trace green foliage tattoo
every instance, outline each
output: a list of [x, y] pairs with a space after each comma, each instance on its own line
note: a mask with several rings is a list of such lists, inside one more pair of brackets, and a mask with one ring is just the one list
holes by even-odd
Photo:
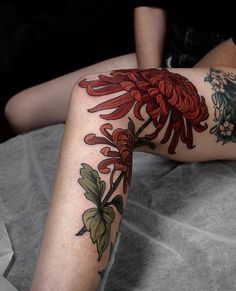
[[214, 106], [214, 118], [215, 126], [211, 128], [210, 133], [213, 134], [217, 137], [217, 142], [221, 142], [224, 144], [230, 141], [232, 142], [236, 142], [236, 75], [230, 73], [226, 73], [221, 70], [212, 68], [211, 67], [210, 71], [204, 81], [211, 83], [213, 92], [212, 99]]
[[119, 211], [121, 214], [123, 211], [123, 200], [121, 195], [117, 195], [110, 202], [102, 203], [102, 199], [105, 189], [105, 183], [99, 176], [98, 172], [88, 165], [89, 164], [82, 164], [83, 168], [81, 168], [80, 173], [82, 177], [78, 180], [79, 184], [83, 187], [86, 192], [84, 194], [86, 198], [94, 203], [97, 207], [86, 210], [83, 215], [83, 219], [84, 227], [76, 234], [81, 236], [84, 232], [89, 231], [92, 242], [96, 243], [99, 256], [99, 261], [104, 251], [107, 249], [109, 244], [111, 228], [111, 224], [115, 218], [115, 213], [113, 209], [110, 205], [114, 205]]
[[[93, 243], [96, 244], [98, 255], [98, 262], [109, 245], [111, 233], [111, 225], [115, 219], [115, 213], [114, 208], [121, 216], [123, 213], [124, 204], [122, 195], [120, 194], [113, 195], [118, 186], [123, 179], [123, 192], [126, 193], [131, 180], [132, 159], [133, 149], [142, 145], [148, 145], [152, 150], [155, 146], [148, 138], [139, 136], [146, 127], [150, 124], [150, 120], [147, 120], [135, 133], [135, 126], [133, 121], [129, 117], [128, 128], [126, 129], [117, 128], [111, 135], [108, 131], [113, 129], [112, 124], [103, 124], [100, 129], [101, 133], [106, 137], [99, 137], [94, 134], [90, 134], [85, 137], [85, 142], [90, 145], [99, 144], [109, 145], [110, 147], [105, 146], [101, 149], [101, 153], [107, 158], [98, 164], [98, 168], [100, 172], [105, 174], [110, 173], [110, 186], [107, 192], [106, 191], [107, 184], [101, 178], [98, 172], [89, 165], [83, 162], [80, 171], [81, 178], [77, 179], [79, 183], [85, 191], [84, 196], [85, 194], [86, 199], [94, 203], [96, 207], [91, 208], [85, 211], [82, 216], [83, 226], [76, 235], [81, 236], [86, 232], [90, 232], [90, 237]], [[114, 179], [116, 172], [118, 172], [116, 180]], [[107, 167], [113, 165], [113, 170]], [[116, 150], [111, 149], [113, 146]]]

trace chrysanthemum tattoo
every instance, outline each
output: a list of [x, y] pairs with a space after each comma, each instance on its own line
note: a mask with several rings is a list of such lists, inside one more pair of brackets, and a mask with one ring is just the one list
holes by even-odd
[[[168, 153], [172, 155], [176, 153], [179, 142], [185, 144], [188, 150], [195, 147], [193, 140], [193, 131], [200, 133], [206, 130], [208, 126], [206, 122], [209, 116], [204, 97], [199, 95], [196, 88], [187, 78], [176, 73], [172, 73], [165, 69], [150, 69], [148, 70], [122, 70], [114, 71], [109, 75], [99, 75], [96, 80], [83, 80], [77, 85], [86, 89], [88, 94], [99, 100], [99, 96], [108, 96], [107, 100], [88, 110], [91, 114], [101, 111], [100, 118], [107, 121], [100, 128], [101, 135], [96, 135], [92, 132], [88, 132], [84, 139], [85, 143], [90, 146], [99, 144], [103, 146], [100, 148], [101, 160], [98, 164], [96, 169], [85, 163], [81, 164], [79, 183], [84, 190], [86, 199], [94, 203], [94, 207], [85, 211], [82, 218], [83, 226], [76, 235], [80, 236], [88, 232], [93, 243], [96, 244], [99, 261], [111, 242], [111, 227], [116, 215], [122, 215], [124, 206], [123, 198], [131, 182], [132, 164], [132, 157], [134, 149], [140, 146], [146, 146], [152, 149], [156, 146], [155, 141], [162, 129], [164, 133], [160, 143], [168, 144]], [[111, 121], [122, 119], [127, 119], [127, 126], [123, 128], [114, 128]], [[145, 135], [145, 129], [150, 126], [154, 131]], [[107, 183], [102, 179], [101, 175], [110, 175]], [[146, 111], [148, 118], [144, 118], [141, 113], [142, 107]], [[116, 193], [119, 184], [123, 185], [121, 193]], [[140, 126], [136, 129], [135, 118], [139, 121]], [[112, 93], [116, 93], [116, 97], [109, 97]]]

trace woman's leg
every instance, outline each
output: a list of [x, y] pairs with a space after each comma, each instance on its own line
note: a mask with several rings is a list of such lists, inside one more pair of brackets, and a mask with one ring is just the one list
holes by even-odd
[[119, 71], [89, 76], [79, 82], [74, 88], [70, 102], [68, 118], [66, 124], [54, 191], [44, 235], [31, 289], [33, 291], [39, 290], [78, 291], [96, 290], [99, 285], [100, 277], [108, 262], [110, 250], [115, 241], [127, 196], [127, 189], [130, 183], [131, 175], [132, 153], [136, 150], [158, 154], [182, 161], [198, 161], [214, 159], [236, 159], [236, 115], [236, 70], [225, 68], [222, 69], [184, 69], [132, 71]]
[[119, 68], [136, 68], [137, 66], [135, 53], [126, 55], [107, 60], [85, 68], [47, 82], [22, 91], [11, 98], [6, 105], [5, 112], [6, 117], [10, 124], [17, 133], [23, 132], [53, 124], [65, 122], [68, 109], [69, 98], [71, 94], [71, 90], [76, 82], [82, 76], [108, 70], [113, 70]]

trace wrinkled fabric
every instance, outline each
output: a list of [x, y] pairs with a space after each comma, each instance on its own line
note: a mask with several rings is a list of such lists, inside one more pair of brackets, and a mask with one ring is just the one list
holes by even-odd
[[[140, 153], [136, 153], [134, 157], [133, 176], [127, 204], [118, 241], [111, 264], [103, 281], [103, 290], [108, 291], [189, 291], [216, 290], [225, 291], [236, 290], [236, 162], [230, 161], [219, 161], [200, 163], [180, 163], [157, 156]], [[0, 197], [1, 215], [8, 231], [15, 255], [15, 261], [8, 274], [7, 279], [20, 291], [29, 289], [50, 202], [56, 166], [63, 129], [62, 124], [35, 131], [12, 139], [0, 145]]]
[[0, 291], [17, 291], [12, 284], [11, 285], [7, 279], [5, 279], [5, 278], [7, 274], [9, 269], [10, 269], [13, 262], [13, 252], [11, 244], [7, 230], [4, 223], [3, 222], [0, 214]]

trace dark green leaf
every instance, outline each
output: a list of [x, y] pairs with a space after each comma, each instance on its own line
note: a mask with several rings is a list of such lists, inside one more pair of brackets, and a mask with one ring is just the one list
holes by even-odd
[[92, 168], [92, 167], [85, 163], [82, 164], [83, 168], [80, 169], [80, 173], [82, 177], [83, 178], [78, 179], [79, 184], [81, 185], [86, 192], [84, 193], [87, 199], [91, 201], [97, 205], [99, 208], [103, 194], [105, 190], [105, 183], [99, 176], [98, 172]]
[[229, 91], [225, 91], [224, 95], [225, 95], [226, 98], [230, 100], [231, 98], [228, 92]]
[[225, 108], [224, 107], [222, 114], [223, 120], [227, 120], [226, 119], [227, 112]]
[[231, 113], [227, 113], [226, 116], [226, 118], [225, 119], [230, 122], [231, 122], [230, 117], [231, 119]]
[[211, 82], [212, 80], [213, 79], [209, 76], [205, 77], [204, 81], [207, 82]]
[[100, 260], [104, 251], [106, 250], [109, 245], [111, 229], [111, 224], [114, 220], [115, 218], [115, 214], [113, 208], [109, 206], [105, 206], [104, 208], [100, 209], [96, 208], [92, 208], [85, 211], [83, 215], [83, 219], [84, 225], [89, 232], [93, 243], [96, 243], [99, 256], [98, 260]]
[[147, 146], [151, 148], [151, 149], [155, 149], [156, 145], [150, 141], [150, 139], [143, 137], [139, 138], [138, 139], [135, 143], [135, 148], [137, 148], [143, 146]]
[[76, 236], [80, 236], [84, 234], [87, 230], [85, 226], [83, 226], [80, 230], [76, 235]]
[[217, 100], [218, 102], [217, 97], [217, 95], [215, 94], [212, 95], [212, 100], [215, 106], [216, 104], [217, 106]]
[[116, 195], [118, 196], [115, 196], [111, 202], [109, 204], [113, 205], [117, 208], [118, 212], [122, 215], [123, 213], [123, 199], [121, 195]]
[[219, 102], [219, 107], [221, 107], [223, 103], [223, 98], [221, 93], [217, 93], [217, 97]]
[[227, 109], [228, 105], [229, 107], [228, 100], [224, 94], [222, 94], [222, 97], [224, 105]]
[[130, 117], [129, 119], [128, 128], [131, 132], [132, 133], [134, 134], [135, 132], [135, 125], [132, 119]]

